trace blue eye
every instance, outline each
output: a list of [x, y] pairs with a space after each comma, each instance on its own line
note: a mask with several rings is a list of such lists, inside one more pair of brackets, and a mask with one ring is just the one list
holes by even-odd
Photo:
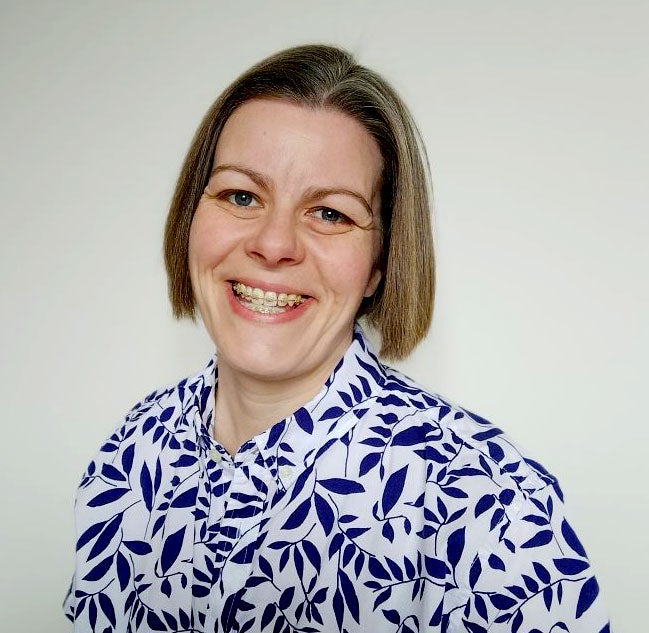
[[349, 219], [345, 215], [338, 211], [334, 209], [326, 207], [322, 207], [314, 211], [323, 221], [331, 223], [348, 223]]
[[250, 193], [243, 191], [238, 191], [228, 196], [228, 200], [237, 206], [246, 207], [251, 205], [254, 201], [254, 197]]

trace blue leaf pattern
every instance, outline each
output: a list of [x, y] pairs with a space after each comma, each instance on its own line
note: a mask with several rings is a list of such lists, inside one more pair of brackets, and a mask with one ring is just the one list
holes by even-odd
[[521, 454], [504, 433], [480, 417], [427, 392], [406, 377], [379, 362], [358, 326], [352, 344], [316, 398], [287, 418], [244, 444], [233, 458], [212, 439], [214, 391], [218, 377], [214, 358], [200, 374], [151, 394], [133, 408], [87, 468], [77, 494], [77, 566], [64, 611], [83, 633], [132, 633], [154, 631], [240, 633], [417, 632], [528, 633], [551, 630], [579, 633], [609, 630], [598, 587], [580, 541], [564, 517], [561, 492], [556, 480], [537, 462]]

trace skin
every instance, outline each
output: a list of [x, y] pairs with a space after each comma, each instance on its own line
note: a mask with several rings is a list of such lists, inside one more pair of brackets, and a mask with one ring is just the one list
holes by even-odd
[[[279, 100], [254, 100], [241, 105], [229, 118], [217, 143], [211, 178], [197, 207], [190, 232], [189, 267], [197, 306], [216, 347], [219, 378], [215, 407], [215, 438], [233, 455], [241, 444], [281, 420], [316, 395], [351, 342], [354, 320], [362, 299], [374, 293], [382, 275], [376, 266], [380, 242], [380, 183], [383, 163], [377, 143], [357, 121], [333, 109], [310, 108]], [[276, 314], [262, 314], [251, 310], [235, 296], [231, 284], [236, 281], [267, 291], [301, 294], [306, 299], [299, 307]]]

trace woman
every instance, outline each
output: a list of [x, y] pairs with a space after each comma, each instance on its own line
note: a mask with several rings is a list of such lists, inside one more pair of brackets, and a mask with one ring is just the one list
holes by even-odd
[[402, 375], [379, 362], [357, 321], [362, 316], [379, 331], [383, 357], [404, 358], [425, 335], [432, 315], [433, 265], [425, 160], [412, 119], [395, 93], [378, 75], [356, 64], [346, 52], [326, 46], [306, 46], [284, 51], [254, 66], [219, 97], [201, 124], [185, 160], [167, 222], [164, 250], [174, 314], [194, 317], [196, 307], [219, 352], [201, 373], [150, 395], [133, 408], [90, 465], [81, 482], [77, 502], [77, 566], [65, 609], [78, 631], [539, 631], [607, 631], [596, 583], [579, 540], [564, 518], [558, 482], [538, 464], [522, 456], [499, 430], [481, 418], [428, 393]]

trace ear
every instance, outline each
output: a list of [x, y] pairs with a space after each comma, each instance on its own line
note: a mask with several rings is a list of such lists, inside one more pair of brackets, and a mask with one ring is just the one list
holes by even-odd
[[375, 292], [377, 288], [382, 277], [382, 271], [378, 268], [374, 268], [371, 274], [366, 287], [364, 294], [365, 298], [371, 297]]

